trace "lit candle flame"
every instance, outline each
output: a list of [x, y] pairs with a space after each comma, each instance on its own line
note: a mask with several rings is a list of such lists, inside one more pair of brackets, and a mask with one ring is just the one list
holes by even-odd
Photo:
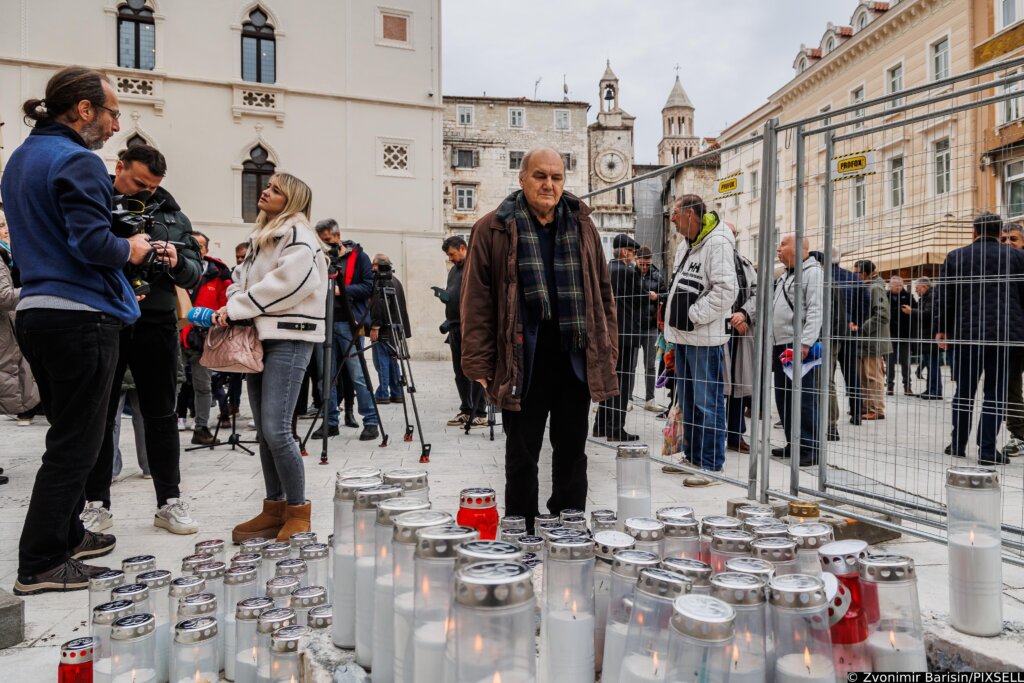
[[889, 640], [891, 645], [893, 649], [896, 649], [896, 643], [895, 634], [893, 630], [890, 630], [889, 635]]
[[424, 598], [429, 597], [430, 589], [430, 584], [428, 578], [425, 576], [423, 579], [421, 586], [421, 591]]
[[638, 612], [637, 615], [637, 623], [642, 626], [644, 623], [644, 616], [642, 612]]
[[658, 673], [659, 664], [658, 659], [658, 655], [657, 651], [653, 651], [652, 662], [653, 672], [656, 677]]
[[448, 634], [453, 631], [454, 627], [454, 621], [453, 617], [450, 617], [445, 620], [444, 625], [444, 634], [447, 639]]
[[738, 645], [733, 644], [733, 656], [734, 668], [738, 667], [738, 663], [740, 658], [740, 653]]
[[577, 601], [573, 600], [571, 608], [573, 618], [575, 621], [577, 614]]
[[502, 680], [500, 672], [496, 672], [492, 680], [492, 683], [502, 683]]
[[745, 633], [745, 639], [748, 646], [751, 642], [751, 635], [749, 630], [748, 629]]
[[975, 544], [975, 536], [974, 531], [972, 528], [969, 533], [969, 541], [972, 546]]
[[253, 645], [252, 652], [252, 662], [255, 664], [257, 661], [257, 647]]
[[804, 662], [808, 672], [808, 675], [810, 675], [811, 669], [811, 657], [809, 652], [809, 648], [805, 645], [804, 658]]
[[399, 565], [395, 565], [393, 569], [394, 579], [396, 582], [400, 577], [401, 572], [401, 568]]
[[200, 683], [200, 671], [197, 669], [195, 673], [195, 678], [194, 676], [195, 683]]
[[385, 545], [381, 545], [380, 548], [380, 557], [383, 561], [387, 559], [388, 551], [388, 547]]
[[483, 649], [483, 641], [481, 635], [477, 634], [474, 639], [474, 649], [477, 654], [481, 653]]

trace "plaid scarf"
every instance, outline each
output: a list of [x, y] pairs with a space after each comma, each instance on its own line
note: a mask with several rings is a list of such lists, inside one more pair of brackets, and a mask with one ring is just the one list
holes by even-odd
[[[563, 350], [581, 350], [587, 347], [587, 338], [578, 226], [563, 198], [556, 210], [554, 266], [558, 320]], [[531, 222], [530, 213], [520, 190], [515, 199], [515, 216], [518, 238], [517, 252], [519, 277], [522, 292], [526, 302], [540, 311], [542, 320], [550, 320], [552, 316], [551, 296], [546, 283], [544, 263], [540, 248], [539, 238]]]

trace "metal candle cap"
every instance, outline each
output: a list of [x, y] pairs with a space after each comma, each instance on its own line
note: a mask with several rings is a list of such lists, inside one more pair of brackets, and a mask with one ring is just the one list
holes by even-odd
[[498, 540], [514, 544], [518, 544], [519, 539], [527, 535], [525, 529], [500, 529]]
[[478, 487], [463, 489], [460, 493], [460, 507], [464, 509], [486, 509], [496, 507], [496, 494], [493, 488]]
[[305, 561], [297, 558], [287, 558], [275, 562], [275, 571], [276, 577], [291, 576], [295, 576], [300, 577], [304, 576], [309, 572]]
[[539, 514], [535, 516], [535, 526], [546, 523], [553, 522], [560, 523], [560, 519], [559, 515], [545, 513], [543, 514]]
[[410, 498], [398, 497], [379, 502], [376, 509], [376, 524], [382, 526], [393, 526], [393, 518], [408, 511], [430, 510], [431, 503], [417, 498]]
[[715, 532], [712, 536], [710, 546], [711, 550], [722, 553], [741, 554], [747, 554], [750, 550], [750, 545], [754, 538], [753, 534], [737, 529], [723, 529]]
[[581, 509], [573, 508], [569, 508], [562, 510], [559, 514], [560, 521], [564, 521], [568, 517], [573, 518], [578, 517], [582, 517], [585, 515], [585, 511]]
[[642, 517], [633, 517], [625, 520], [624, 525], [625, 532], [632, 536], [636, 541], [648, 542], [659, 541], [664, 538], [664, 523], [654, 518]]
[[309, 562], [309, 561], [323, 559], [328, 557], [330, 553], [330, 545], [322, 543], [308, 543], [300, 547], [300, 559]]
[[111, 590], [111, 600], [126, 600], [137, 603], [149, 600], [149, 588], [147, 584], [143, 583], [134, 583], [132, 584], [125, 584], [117, 587]]
[[87, 663], [92, 661], [95, 644], [95, 639], [90, 636], [73, 639], [62, 644], [61, 649], [61, 662], [71, 664]]
[[712, 588], [712, 595], [731, 605], [760, 605], [766, 602], [765, 589], [767, 582], [764, 577], [752, 574], [732, 571], [726, 571], [713, 576], [710, 581]]
[[540, 557], [534, 553], [524, 553], [521, 563], [523, 564], [532, 570], [536, 567], [541, 565], [542, 561]]
[[699, 526], [697, 521], [691, 518], [670, 517], [661, 520], [664, 525], [664, 534], [666, 538], [697, 538], [699, 534]]
[[239, 552], [230, 558], [230, 563], [232, 567], [249, 566], [257, 566], [260, 564], [262, 557], [260, 553], [247, 553]]
[[588, 532], [588, 527], [586, 519], [583, 515], [578, 516], [568, 516], [562, 518], [561, 522], [564, 527], [575, 531]]
[[207, 553], [215, 556], [220, 553], [224, 552], [226, 545], [224, 540], [220, 539], [210, 539], [195, 543], [195, 553]]
[[475, 540], [479, 537], [479, 531], [471, 527], [454, 524], [446, 524], [416, 530], [417, 545], [416, 543], [415, 557], [425, 559], [451, 559], [456, 557], [456, 548], [460, 543]]
[[208, 580], [214, 580], [223, 578], [227, 569], [227, 565], [223, 562], [217, 561], [213, 561], [199, 565], [193, 569], [193, 574]]
[[535, 535], [530, 535], [519, 538], [518, 543], [519, 547], [525, 552], [540, 553], [544, 547], [544, 539]]
[[129, 615], [133, 613], [135, 607], [134, 603], [128, 600], [115, 600], [102, 603], [93, 608], [92, 615], [92, 624], [109, 624], [121, 617]]
[[999, 488], [999, 474], [994, 468], [961, 466], [963, 467], [952, 467], [947, 470], [946, 485], [951, 487], [975, 490], [990, 490]]
[[154, 615], [146, 613], [140, 613], [119, 618], [111, 624], [111, 639], [121, 641], [135, 640], [151, 634], [155, 631], [156, 625], [156, 620]]
[[832, 527], [827, 524], [821, 523], [803, 523], [789, 526], [789, 536], [796, 542], [798, 549], [803, 549], [816, 550], [820, 547], [832, 541], [834, 537]]
[[381, 484], [358, 489], [355, 494], [354, 505], [354, 510], [375, 510], [377, 506], [381, 501], [399, 497], [403, 494], [400, 486]]
[[689, 592], [692, 585], [690, 579], [676, 572], [656, 567], [645, 567], [640, 570], [636, 585], [636, 590], [659, 598], [673, 599]]
[[336, 472], [336, 481], [340, 481], [349, 479], [381, 477], [382, 472], [380, 468], [372, 466], [354, 466]]
[[861, 540], [853, 539], [830, 542], [818, 549], [819, 561], [823, 571], [839, 576], [856, 575], [858, 571], [858, 560], [866, 557], [868, 544]]
[[605, 517], [601, 517], [591, 520], [591, 529], [593, 533], [597, 533], [599, 531], [616, 530], [617, 526], [617, 520], [613, 517], [609, 518]]
[[557, 561], [581, 561], [594, 559], [594, 542], [586, 536], [570, 536], [561, 538], [550, 538], [547, 543], [546, 552], [546, 558], [548, 562]]
[[139, 555], [126, 558], [122, 561], [122, 570], [127, 575], [135, 574], [156, 569], [156, 558], [152, 555]]
[[658, 520], [665, 521], [672, 519], [682, 518], [695, 519], [693, 509], [689, 506], [673, 506], [660, 508], [656, 511], [655, 516]]
[[549, 532], [556, 529], [560, 529], [564, 528], [559, 520], [540, 523], [535, 523], [535, 531], [537, 535], [546, 541], [549, 536]]
[[618, 445], [616, 452], [616, 459], [632, 459], [647, 458], [649, 455], [649, 448], [647, 445], [638, 444], [634, 445]]
[[713, 536], [715, 532], [727, 529], [742, 529], [742, 521], [734, 517], [722, 515], [712, 515], [701, 518], [701, 534], [708, 537]]
[[301, 549], [305, 545], [318, 542], [318, 538], [315, 532], [310, 531], [308, 532], [299, 532], [289, 535], [289, 543], [292, 549], [295, 550]]
[[329, 604], [321, 604], [310, 609], [307, 614], [307, 625], [312, 629], [321, 629], [330, 628], [333, 623], [333, 607]]
[[779, 526], [780, 524], [779, 520], [773, 517], [763, 516], [753, 516], [743, 520], [743, 528], [744, 530], [753, 532], [754, 529], [767, 526]]
[[278, 560], [286, 558], [290, 556], [291, 546], [289, 542], [274, 542], [266, 545], [262, 548], [261, 557], [266, 560]]
[[820, 508], [818, 503], [806, 501], [792, 501], [788, 503], [788, 515], [803, 518], [816, 518], [820, 516]]
[[860, 559], [858, 565], [859, 575], [862, 581], [881, 582], [899, 582], [916, 580], [916, 573], [913, 559], [905, 556], [884, 554], [868, 555]]
[[597, 520], [609, 520], [616, 521], [616, 515], [615, 511], [608, 509], [591, 510], [590, 517], [592, 527]]
[[286, 575], [282, 576], [276, 576], [266, 581], [266, 596], [276, 598], [288, 596], [300, 585], [300, 579], [295, 575]]
[[292, 599], [291, 603], [293, 608], [308, 609], [322, 605], [327, 603], [327, 592], [325, 587], [319, 586], [304, 586], [294, 590], [291, 595]]
[[237, 603], [235, 615], [237, 620], [247, 620], [256, 621], [261, 613], [274, 607], [274, 602], [270, 597], [261, 596], [244, 599]]
[[607, 530], [595, 533], [594, 540], [595, 556], [610, 563], [613, 561], [613, 556], [615, 551], [632, 549], [635, 544], [635, 540], [631, 535], [620, 532]]
[[731, 605], [717, 598], [707, 595], [689, 594], [677, 598], [673, 603], [672, 627], [678, 634], [702, 641], [715, 642], [728, 641], [733, 639], [735, 612]]
[[505, 530], [526, 530], [526, 520], [524, 516], [516, 515], [507, 516], [507, 515], [500, 520], [499, 528]]
[[393, 542], [405, 545], [412, 545], [417, 543], [417, 530], [453, 523], [454, 519], [448, 512], [421, 509], [399, 514], [392, 519], [393, 527]]
[[824, 582], [818, 577], [802, 574], [790, 574], [788, 575], [776, 576], [771, 579], [768, 585], [769, 600], [771, 604], [778, 607], [794, 609], [815, 608], [825, 606], [828, 601], [826, 595]]
[[653, 567], [658, 566], [659, 558], [656, 554], [646, 551], [630, 549], [613, 551], [612, 572], [617, 575], [626, 578], [635, 579], [639, 576], [640, 570], [646, 567]]
[[256, 537], [240, 542], [240, 553], [252, 553], [262, 555], [262, 549], [274, 542], [272, 540], [262, 537]]
[[257, 581], [258, 572], [255, 566], [249, 565], [238, 565], [230, 568], [225, 572], [224, 579], [225, 585], [243, 585]]
[[296, 614], [294, 610], [290, 608], [276, 608], [263, 611], [258, 617], [257, 628], [257, 633], [272, 633], [280, 628], [296, 625]]
[[748, 529], [755, 537], [755, 539], [770, 538], [775, 538], [790, 539], [789, 529], [789, 525], [775, 523], [770, 525], [758, 526]]
[[742, 521], [755, 517], [775, 517], [775, 512], [772, 507], [763, 505], [744, 505], [735, 509], [734, 516]]
[[178, 598], [183, 596], [205, 591], [206, 587], [206, 582], [203, 578], [196, 576], [190, 575], [180, 577], [171, 581], [169, 589], [169, 595]]
[[174, 637], [175, 642], [182, 644], [193, 644], [209, 640], [216, 638], [218, 631], [217, 621], [215, 617], [205, 616], [183, 620], [176, 623]]
[[383, 483], [401, 486], [404, 492], [417, 491], [428, 488], [428, 475], [427, 470], [407, 468], [402, 468], [384, 472], [383, 477]]
[[125, 574], [122, 570], [110, 569], [90, 578], [89, 583], [89, 591], [109, 591], [125, 583]]
[[708, 586], [713, 571], [710, 565], [702, 561], [693, 559], [672, 557], [661, 561], [660, 566], [664, 568], [681, 574], [690, 579], [694, 587]]
[[275, 653], [297, 653], [301, 639], [310, 633], [310, 629], [306, 626], [302, 625], [294, 625], [281, 628], [271, 634], [271, 651]]
[[166, 588], [170, 585], [172, 574], [169, 570], [152, 570], [140, 574], [136, 576], [136, 582], [146, 584], [151, 591]]
[[335, 500], [342, 501], [354, 501], [358, 491], [368, 488], [380, 485], [381, 481], [379, 477], [375, 476], [373, 477], [363, 477], [340, 479], [337, 481], [335, 491]]
[[217, 599], [214, 594], [205, 592], [184, 596], [179, 599], [178, 610], [179, 615], [183, 617], [195, 617], [212, 614], [215, 614], [217, 610]]
[[733, 557], [726, 561], [724, 569], [728, 572], [736, 572], [760, 577], [764, 579], [765, 583], [774, 575], [775, 571], [774, 565], [769, 561], [757, 558], [749, 557]]
[[461, 543], [456, 547], [456, 568], [479, 562], [518, 562], [521, 558], [524, 551], [519, 546], [495, 540], [474, 540]]
[[790, 562], [796, 560], [796, 541], [789, 538], [779, 538], [772, 537], [768, 538], [756, 538], [751, 544], [751, 553], [752, 557], [765, 560], [774, 563]]
[[462, 567], [456, 572], [454, 584], [454, 599], [461, 605], [470, 607], [501, 608], [534, 602], [534, 595], [531, 570], [522, 564], [514, 562], [482, 562]]
[[546, 542], [550, 543], [552, 541], [564, 539], [573, 539], [582, 537], [589, 540], [590, 536], [588, 532], [575, 529], [568, 527], [560, 527], [547, 531]]
[[328, 535], [327, 545], [332, 548], [334, 547], [334, 535], [333, 533]]
[[183, 557], [181, 564], [181, 571], [184, 573], [190, 573], [194, 571], [194, 569], [200, 565], [214, 561], [214, 557], [207, 553], [198, 553]]

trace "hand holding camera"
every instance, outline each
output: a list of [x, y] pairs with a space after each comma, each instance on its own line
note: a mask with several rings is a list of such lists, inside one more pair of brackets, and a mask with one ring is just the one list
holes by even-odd
[[149, 243], [155, 251], [155, 255], [156, 259], [165, 263], [172, 269], [176, 267], [178, 260], [177, 249], [174, 243], [166, 241], [154, 241]]
[[129, 262], [134, 265], [139, 265], [146, 261], [152, 248], [149, 242], [149, 236], [143, 233], [137, 233], [127, 237], [131, 249], [130, 251]]

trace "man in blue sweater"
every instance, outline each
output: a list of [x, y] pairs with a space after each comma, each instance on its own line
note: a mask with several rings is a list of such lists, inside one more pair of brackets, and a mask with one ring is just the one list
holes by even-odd
[[19, 545], [19, 569], [13, 592], [20, 595], [87, 589], [90, 577], [106, 570], [80, 562], [113, 551], [115, 537], [85, 531], [80, 520], [86, 480], [95, 463], [104, 433], [104, 416], [117, 359], [119, 330], [139, 317], [139, 306], [122, 271], [127, 262], [141, 263], [150, 251], [146, 236], [118, 239], [111, 231], [111, 187], [106, 168], [94, 153], [118, 130], [118, 98], [102, 74], [82, 67], [68, 67], [56, 73], [47, 84], [44, 100], [30, 99], [23, 104], [24, 117], [36, 124], [26, 141], [13, 153], [5, 169], [0, 189], [22, 277], [21, 299], [16, 313], [16, 335], [38, 383], [44, 411], [50, 424], [41, 466], [35, 481]]

